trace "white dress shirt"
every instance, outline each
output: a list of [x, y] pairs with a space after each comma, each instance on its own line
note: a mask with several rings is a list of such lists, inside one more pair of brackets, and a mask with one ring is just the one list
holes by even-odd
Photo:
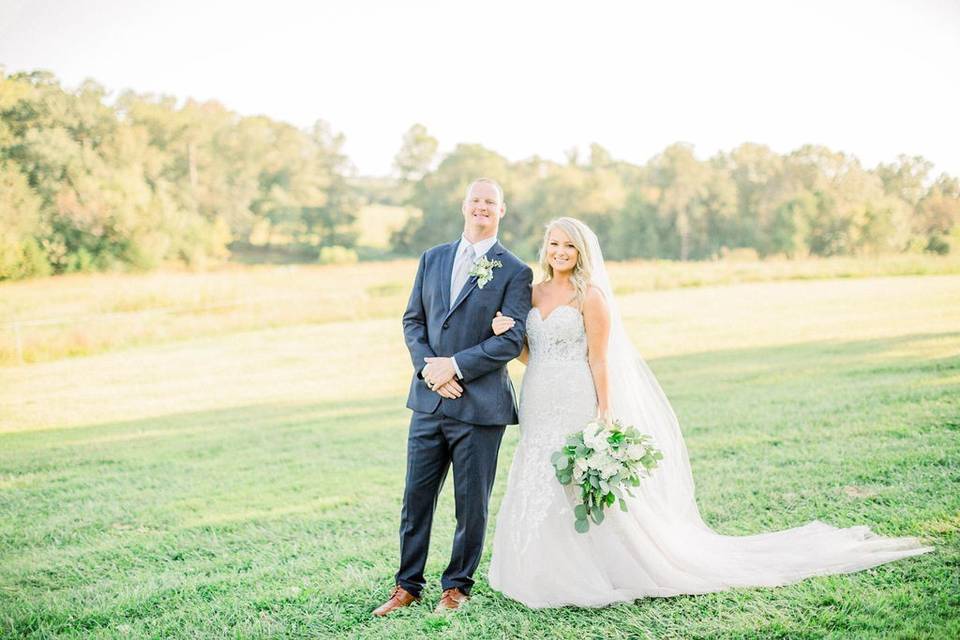
[[462, 235], [456, 251], [451, 274], [450, 306], [452, 306], [461, 290], [469, 279], [468, 271], [477, 258], [486, 254], [497, 241], [496, 236], [478, 241], [472, 244]]

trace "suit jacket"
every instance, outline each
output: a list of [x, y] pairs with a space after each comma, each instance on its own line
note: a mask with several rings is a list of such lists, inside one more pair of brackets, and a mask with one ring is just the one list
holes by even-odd
[[[518, 424], [516, 394], [506, 368], [507, 363], [521, 353], [525, 338], [525, 322], [531, 307], [532, 270], [497, 241], [484, 256], [489, 260], [499, 260], [503, 266], [493, 269], [493, 277], [481, 290], [474, 275], [470, 277], [455, 300], [449, 301], [453, 261], [458, 241], [432, 247], [421, 256], [415, 281], [403, 319], [404, 335], [414, 368], [406, 407], [418, 412], [433, 413], [438, 410], [444, 415], [466, 423], [481, 425]], [[460, 398], [447, 400], [427, 387], [421, 373], [425, 365], [424, 357], [455, 357], [463, 378], [459, 381], [464, 390]], [[515, 319], [516, 325], [498, 337], [493, 334], [491, 322], [498, 310]]]

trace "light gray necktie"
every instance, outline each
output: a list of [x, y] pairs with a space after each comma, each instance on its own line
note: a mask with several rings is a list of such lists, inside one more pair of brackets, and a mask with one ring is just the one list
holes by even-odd
[[475, 254], [472, 245], [463, 244], [461, 248], [458, 252], [457, 260], [455, 260], [454, 271], [451, 278], [451, 286], [450, 305], [452, 306], [461, 290], [469, 278], [469, 272], [473, 265], [475, 258]]

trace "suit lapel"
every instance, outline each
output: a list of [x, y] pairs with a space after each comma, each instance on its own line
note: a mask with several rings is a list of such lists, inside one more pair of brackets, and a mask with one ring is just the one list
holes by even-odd
[[443, 308], [448, 310], [450, 306], [450, 293], [453, 261], [460, 241], [458, 240], [450, 244], [442, 256], [440, 277], [441, 279], [441, 296], [443, 303]]
[[[444, 318], [445, 322], [456, 309], [474, 289], [477, 285], [478, 276], [471, 276], [463, 287]], [[488, 260], [494, 255], [498, 256], [503, 252], [503, 248], [497, 240], [484, 255]]]

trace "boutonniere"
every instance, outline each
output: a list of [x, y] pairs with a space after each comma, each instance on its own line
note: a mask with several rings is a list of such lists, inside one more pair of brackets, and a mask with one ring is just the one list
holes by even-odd
[[497, 260], [488, 260], [485, 256], [481, 256], [475, 260], [471, 269], [468, 275], [477, 277], [477, 283], [480, 290], [493, 279], [493, 269], [503, 267], [502, 263]]

